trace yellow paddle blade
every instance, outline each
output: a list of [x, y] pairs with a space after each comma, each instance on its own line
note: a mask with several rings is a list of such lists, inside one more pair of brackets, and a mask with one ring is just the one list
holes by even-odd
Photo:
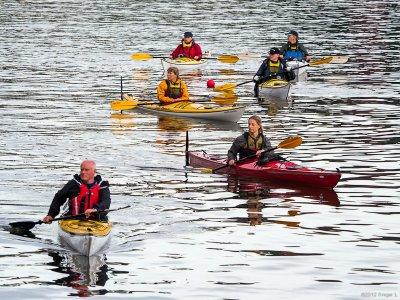
[[133, 60], [148, 60], [153, 58], [153, 56], [147, 53], [135, 53], [130, 56], [130, 58]]
[[209, 168], [200, 168], [200, 172], [203, 173], [208, 174], [212, 174], [213, 173], [213, 169]]
[[221, 55], [217, 57], [218, 60], [224, 63], [232, 63], [232, 64], [237, 62], [239, 59], [239, 57], [234, 55]]
[[295, 148], [300, 145], [302, 144], [302, 138], [299, 136], [293, 136], [287, 138], [278, 145], [277, 148], [281, 148], [288, 149]]
[[332, 59], [330, 63], [335, 64], [343, 64], [348, 62], [349, 58], [348, 56], [332, 56], [331, 55]]
[[237, 84], [235, 83], [227, 83], [219, 86], [215, 86], [213, 90], [217, 92], [220, 92], [227, 91], [235, 89]]
[[132, 109], [136, 107], [138, 103], [138, 101], [132, 100], [115, 100], [110, 103], [112, 111], [113, 110], [119, 110], [117, 111], [123, 110], [127, 110]]
[[324, 57], [324, 58], [313, 60], [309, 62], [310, 67], [311, 66], [314, 66], [324, 64], [328, 64], [332, 61], [333, 57]]
[[211, 101], [221, 105], [230, 105], [234, 104], [238, 100], [238, 96], [235, 93], [231, 92], [225, 93], [227, 92], [223, 92], [211, 98]]

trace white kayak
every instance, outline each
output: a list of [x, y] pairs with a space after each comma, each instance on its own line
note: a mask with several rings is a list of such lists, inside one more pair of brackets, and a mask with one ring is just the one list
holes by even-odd
[[184, 57], [174, 59], [166, 58], [161, 59], [162, 64], [165, 71], [170, 67], [177, 67], [179, 71], [180, 75], [202, 70], [207, 63], [207, 59], [195, 60], [190, 58]]
[[270, 99], [283, 100], [287, 100], [289, 93], [291, 84], [288, 81], [279, 79], [271, 79], [259, 85], [259, 98], [262, 99]]
[[212, 104], [205, 104], [195, 103], [187, 101], [183, 101], [165, 105], [157, 104], [140, 105], [138, 108], [146, 112], [148, 112], [163, 115], [190, 118], [194, 118], [218, 121], [227, 122], [238, 122], [242, 116], [245, 110], [245, 106], [220, 106]]
[[308, 63], [304, 61], [300, 61], [294, 60], [292, 61], [287, 61], [286, 63], [288, 70], [295, 69], [294, 71], [296, 76], [297, 77], [293, 80], [290, 81], [293, 82], [306, 81], [307, 79], [307, 69]]
[[103, 222], [91, 220], [62, 220], [58, 222], [59, 228], [59, 238], [62, 245], [66, 246], [79, 253], [86, 256], [91, 256], [102, 252], [108, 247], [111, 237], [111, 232], [112, 224], [109, 222]]

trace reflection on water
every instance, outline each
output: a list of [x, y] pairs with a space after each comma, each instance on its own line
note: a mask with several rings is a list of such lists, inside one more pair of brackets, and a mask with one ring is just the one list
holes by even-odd
[[111, 124], [111, 131], [115, 134], [123, 134], [127, 131], [129, 131], [135, 128], [136, 126], [135, 122], [134, 115], [124, 112], [120, 112], [122, 113], [114, 113], [110, 114]]
[[[317, 203], [334, 206], [339, 206], [340, 202], [336, 193], [334, 190], [326, 189], [300, 188], [294, 185], [277, 185], [273, 183], [269, 183], [264, 181], [257, 181], [253, 179], [239, 179], [228, 175], [227, 180], [228, 185], [226, 189], [230, 192], [238, 194], [242, 198], [247, 200], [246, 203], [240, 204], [235, 207], [240, 208], [245, 208], [248, 215], [248, 220], [240, 218], [235, 220], [238, 222], [247, 222], [252, 226], [261, 224], [264, 222], [269, 222], [286, 225], [290, 227], [295, 227], [299, 226], [299, 222], [276, 220], [272, 220], [267, 217], [263, 217], [263, 208], [267, 208], [271, 205], [268, 204], [269, 199], [288, 201], [292, 198], [302, 198]], [[297, 209], [288, 209], [287, 215], [293, 217], [299, 215], [301, 212]]]
[[159, 129], [163, 131], [184, 131], [184, 132], [188, 131], [192, 128], [191, 121], [187, 119], [171, 117], [162, 116], [158, 116], [158, 122], [157, 124]]
[[105, 294], [107, 290], [93, 291], [90, 290], [91, 287], [100, 286], [104, 286], [109, 278], [107, 274], [108, 268], [105, 255], [93, 256], [88, 257], [83, 255], [73, 254], [66, 252], [49, 252], [49, 256], [54, 260], [47, 265], [56, 267], [50, 270], [67, 276], [54, 280], [54, 284], [62, 286], [67, 286], [73, 288], [77, 292], [69, 294], [72, 296], [78, 296], [83, 297], [92, 296], [96, 294]]
[[268, 115], [271, 116], [276, 116], [279, 112], [281, 110], [285, 108], [291, 109], [292, 108], [294, 103], [293, 99], [290, 95], [288, 98], [283, 100], [284, 99], [264, 98], [261, 102], [260, 100], [259, 104], [261, 107], [265, 107]]

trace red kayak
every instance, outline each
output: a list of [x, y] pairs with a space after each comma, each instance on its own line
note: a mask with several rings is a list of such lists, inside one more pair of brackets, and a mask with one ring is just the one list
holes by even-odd
[[[284, 161], [280, 160], [267, 162], [265, 165], [259, 166], [257, 164], [257, 158], [249, 158], [235, 165], [218, 169], [216, 173], [235, 175], [239, 177], [254, 177], [259, 179], [263, 179], [267, 181], [285, 184], [293, 184], [318, 188], [332, 189], [336, 186], [341, 177], [340, 171], [330, 171], [322, 169], [305, 167], [289, 161]], [[188, 152], [189, 165], [196, 167], [215, 169], [226, 165], [226, 157], [218, 155], [210, 155], [203, 151], [199, 152], [192, 152]]]

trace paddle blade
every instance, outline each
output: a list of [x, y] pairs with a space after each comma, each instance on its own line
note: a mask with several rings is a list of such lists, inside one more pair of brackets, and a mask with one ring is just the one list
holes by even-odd
[[153, 58], [153, 56], [147, 53], [135, 53], [130, 56], [130, 58], [133, 60], [148, 60]]
[[40, 224], [42, 222], [40, 221], [36, 222], [30, 221], [22, 221], [20, 222], [15, 222], [8, 224], [12, 227], [10, 228], [16, 229], [25, 230], [27, 231], [33, 228], [36, 224]]
[[213, 90], [217, 92], [220, 92], [227, 91], [235, 89], [237, 84], [235, 83], [227, 83], [219, 86], [215, 86]]
[[332, 61], [333, 57], [324, 57], [324, 58], [313, 60], [309, 62], [309, 65], [312, 66], [320, 65], [324, 64], [328, 64]]
[[343, 64], [348, 62], [349, 58], [348, 56], [332, 56], [332, 59], [330, 63], [335, 64]]
[[218, 60], [224, 63], [232, 63], [232, 64], [236, 63], [239, 59], [239, 57], [234, 55], [221, 55], [217, 57]]
[[223, 92], [211, 98], [211, 101], [221, 105], [230, 105], [234, 104], [238, 100], [238, 96], [235, 93], [231, 92]]
[[110, 103], [110, 105], [112, 110], [117, 110], [117, 111], [133, 109], [134, 108], [137, 106], [138, 102], [134, 100], [115, 100]]
[[299, 136], [293, 136], [287, 138], [278, 145], [277, 148], [290, 149], [295, 148], [300, 145], [302, 144], [302, 138]]

